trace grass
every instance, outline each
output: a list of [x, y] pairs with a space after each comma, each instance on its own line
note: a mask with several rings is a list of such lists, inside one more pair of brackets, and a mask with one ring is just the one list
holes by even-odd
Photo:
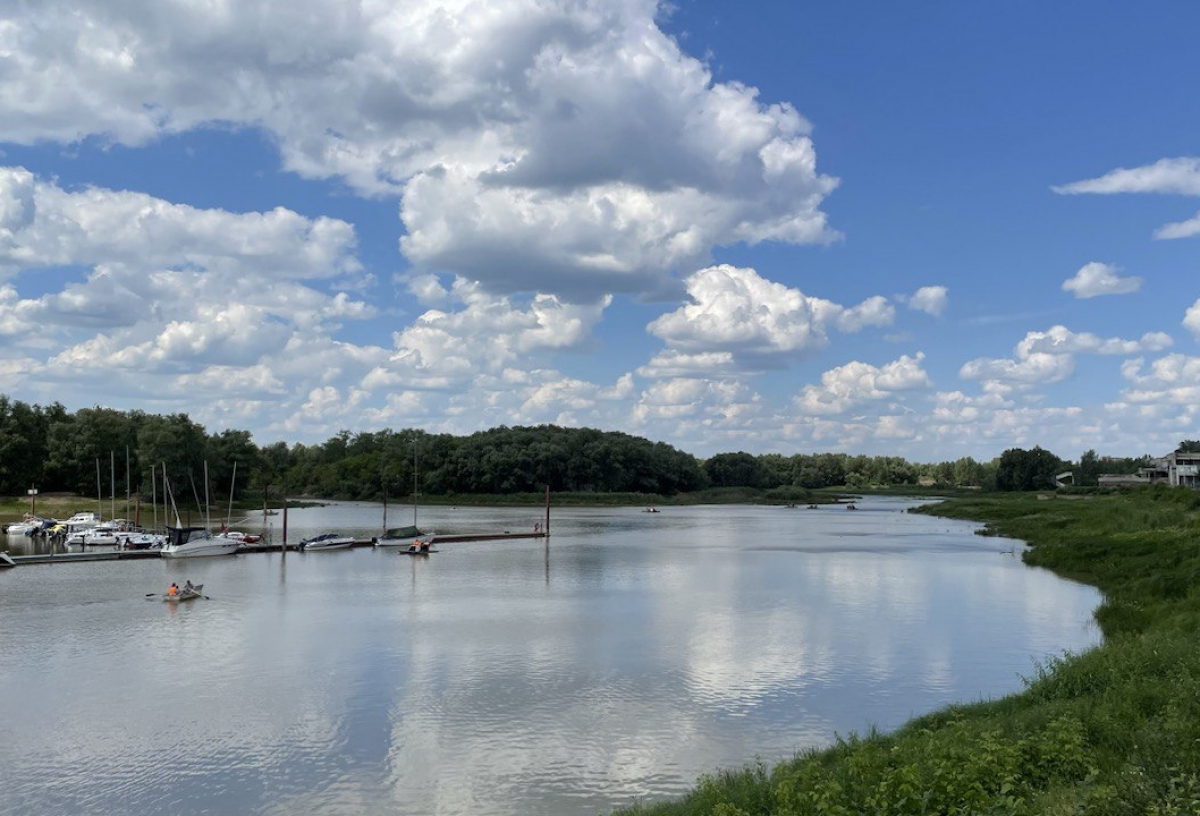
[[1127, 493], [1075, 497], [1029, 494], [972, 495], [921, 508], [918, 512], [986, 522], [990, 533], [1023, 539], [1031, 545], [1026, 561], [1096, 585], [1106, 598], [1096, 615], [1105, 637], [1103, 644], [1082, 654], [1064, 654], [1039, 666], [1020, 693], [996, 701], [948, 708], [916, 719], [894, 733], [841, 737], [829, 749], [813, 751], [769, 769], [759, 763], [702, 777], [691, 794], [672, 802], [639, 805], [619, 813], [643, 816], [921, 816], [925, 814], [988, 814], [1012, 816], [1180, 816], [1200, 811], [1200, 492], [1151, 487]]

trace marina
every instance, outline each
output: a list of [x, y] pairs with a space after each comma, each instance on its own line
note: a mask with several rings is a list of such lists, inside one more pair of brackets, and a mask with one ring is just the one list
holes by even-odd
[[[770, 764], [855, 730], [895, 728], [924, 711], [1011, 693], [1045, 656], [1086, 648], [1100, 638], [1090, 618], [1099, 592], [1025, 565], [1009, 551], [1021, 543], [977, 536], [973, 524], [904, 513], [912, 501], [859, 501], [858, 512], [755, 506], [664, 507], [651, 517], [638, 508], [556, 508], [552, 537], [534, 537], [540, 514], [527, 508], [434, 507], [423, 522], [474, 539], [437, 543], [438, 553], [415, 558], [365, 544], [381, 531], [379, 504], [345, 502], [290, 512], [289, 542], [336, 529], [363, 546], [321, 555], [271, 551], [186, 560], [140, 557], [119, 563], [59, 561], [55, 568], [21, 567], [0, 572], [0, 716], [6, 739], [0, 742], [0, 815], [51, 816], [67, 813], [280, 814], [377, 813], [410, 816], [586, 816], [685, 793], [701, 774], [761, 759]], [[191, 580], [206, 597], [165, 604], [161, 595]], [[189, 750], [179, 752], [180, 728], [189, 734]]]

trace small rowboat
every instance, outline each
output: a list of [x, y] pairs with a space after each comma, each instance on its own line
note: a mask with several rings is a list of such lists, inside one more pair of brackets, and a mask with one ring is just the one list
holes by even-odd
[[203, 590], [203, 584], [193, 586], [191, 589], [181, 588], [176, 596], [164, 593], [161, 598], [165, 602], [177, 603], [203, 597], [202, 588]]
[[427, 550], [401, 550], [399, 554], [413, 556], [426, 556], [432, 553], [440, 552], [439, 550], [433, 549], [429, 549]]

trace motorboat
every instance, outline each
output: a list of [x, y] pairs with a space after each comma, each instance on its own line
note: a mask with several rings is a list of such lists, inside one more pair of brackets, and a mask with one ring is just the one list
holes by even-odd
[[231, 539], [214, 536], [208, 529], [201, 527], [167, 527], [167, 543], [162, 547], [161, 556], [174, 558], [230, 555], [236, 553], [240, 543]]
[[231, 530], [226, 530], [217, 534], [216, 537], [225, 538], [239, 543], [239, 545], [255, 545], [261, 543], [263, 536], [256, 534], [249, 534], [244, 532]]
[[74, 514], [69, 518], [62, 521], [66, 525], [71, 528], [94, 527], [101, 523], [102, 519], [99, 513], [95, 511], [82, 511]]
[[95, 527], [78, 530], [67, 536], [65, 543], [68, 547], [83, 546], [115, 546], [118, 542], [118, 533], [110, 529], [101, 529]]
[[33, 531], [43, 529], [54, 524], [54, 520], [26, 514], [22, 521], [9, 524], [4, 531], [10, 535], [30, 535]]
[[398, 547], [407, 548], [426, 540], [431, 540], [434, 535], [433, 531], [423, 531], [414, 525], [400, 528], [393, 528], [386, 531], [383, 536], [374, 539], [374, 547]]
[[311, 552], [331, 550], [348, 549], [353, 545], [354, 541], [353, 537], [331, 532], [322, 534], [309, 539], [302, 540], [298, 546], [299, 550], [306, 552]]
[[166, 536], [142, 532], [140, 533], [126, 533], [118, 536], [118, 545], [125, 550], [145, 550], [162, 548], [166, 542]]

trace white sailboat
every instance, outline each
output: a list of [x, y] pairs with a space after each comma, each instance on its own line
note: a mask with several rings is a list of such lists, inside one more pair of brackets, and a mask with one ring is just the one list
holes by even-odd
[[384, 533], [374, 540], [374, 546], [383, 548], [390, 547], [396, 547], [408, 549], [418, 548], [423, 544], [432, 541], [435, 531], [423, 531], [417, 525], [418, 503], [418, 484], [417, 451], [414, 441], [413, 460], [413, 524], [408, 526], [395, 528], [387, 528], [387, 506], [386, 483], [384, 487], [383, 518]]
[[[170, 558], [201, 557], [236, 554], [240, 543], [234, 540], [213, 535], [208, 527], [183, 527], [166, 477], [164, 465], [164, 486], [176, 515], [176, 526], [166, 526], [167, 542], [161, 551], [161, 556]], [[208, 504], [208, 485], [207, 464], [205, 464], [205, 483], [206, 505]]]

